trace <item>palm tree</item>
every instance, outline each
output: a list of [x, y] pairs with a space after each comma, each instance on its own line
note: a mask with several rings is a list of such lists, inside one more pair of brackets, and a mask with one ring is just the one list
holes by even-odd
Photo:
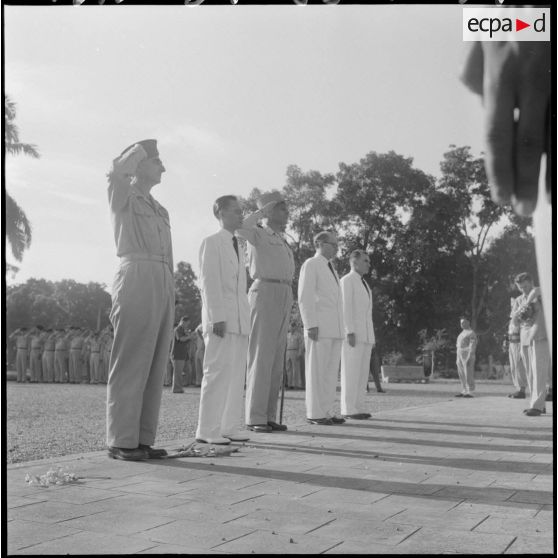
[[[31, 225], [24, 211], [17, 203], [11, 195], [6, 190], [5, 199], [6, 238], [10, 245], [13, 256], [18, 261], [22, 261], [24, 251], [29, 248], [32, 238], [32, 232]], [[16, 105], [6, 94], [5, 99], [5, 143], [6, 153], [14, 155], [24, 154], [36, 158], [40, 156], [36, 147], [31, 144], [21, 143], [19, 137], [19, 131], [15, 123], [16, 111]], [[19, 269], [15, 266], [7, 264], [8, 270], [14, 273]]]

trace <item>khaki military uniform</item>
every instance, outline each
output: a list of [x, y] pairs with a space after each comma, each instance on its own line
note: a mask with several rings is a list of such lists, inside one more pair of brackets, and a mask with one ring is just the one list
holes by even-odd
[[42, 334], [36, 334], [31, 337], [30, 365], [31, 373], [31, 382], [37, 383], [43, 381], [42, 362], [43, 338]]
[[29, 343], [28, 334], [21, 333], [15, 336], [16, 342], [16, 350], [17, 348], [16, 358], [17, 382], [26, 382], [26, 373], [28, 364], [29, 356]]
[[83, 338], [81, 334], [77, 334], [70, 340], [69, 365], [69, 383], [80, 383], [82, 378], [82, 362]]
[[107, 393], [107, 446], [133, 449], [139, 444], [152, 445], [156, 435], [164, 376], [172, 337], [175, 300], [170, 222], [168, 212], [149, 194], [145, 195], [133, 185], [127, 175], [131, 167], [135, 168], [145, 153], [134, 148], [115, 160], [109, 176], [108, 196], [117, 252], [121, 262], [112, 287], [112, 306], [110, 317], [114, 330], [114, 337], [110, 359]]
[[250, 275], [254, 280], [248, 294], [251, 324], [248, 354], [248, 367], [246, 385], [246, 423], [250, 425], [265, 424], [270, 421], [276, 421], [278, 396], [284, 369], [288, 325], [293, 301], [292, 284], [295, 269], [293, 253], [283, 237], [268, 227], [256, 227], [249, 229], [238, 229], [235, 234], [248, 242], [248, 250]]
[[69, 344], [68, 335], [63, 333], [57, 335], [55, 343], [55, 350], [54, 354], [55, 366], [55, 383], [61, 383], [69, 381], [68, 372], [69, 348]]
[[89, 341], [90, 355], [90, 383], [96, 384], [101, 382], [100, 373], [100, 356], [101, 344], [98, 338], [93, 338]]
[[55, 341], [55, 334], [51, 334], [46, 337], [44, 342], [44, 346], [43, 350], [42, 359], [43, 381], [51, 383], [54, 381], [54, 363]]

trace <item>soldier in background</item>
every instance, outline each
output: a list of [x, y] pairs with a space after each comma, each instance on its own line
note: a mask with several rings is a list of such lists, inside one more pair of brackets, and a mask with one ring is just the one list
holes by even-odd
[[54, 363], [54, 383], [64, 383], [68, 381], [68, 354], [69, 344], [68, 333], [62, 328], [56, 329], [55, 340]]
[[[183, 373], [188, 356], [189, 332], [189, 327], [190, 320], [188, 316], [183, 316], [174, 330], [172, 350], [173, 372], [173, 379], [172, 383], [173, 389], [173, 393], [183, 393]], [[188, 378], [185, 379], [186, 386], [188, 382]]]
[[29, 364], [31, 372], [31, 382], [34, 383], [42, 382], [42, 355], [44, 340], [44, 329], [42, 325], [38, 325], [31, 330], [31, 336], [30, 353]]
[[54, 358], [56, 334], [52, 328], [46, 330], [43, 349], [42, 358], [43, 381], [51, 383], [54, 381]]
[[80, 327], [71, 326], [72, 334], [70, 338], [69, 359], [69, 383], [80, 383], [81, 380], [82, 360], [83, 339]]
[[303, 337], [297, 325], [293, 323], [290, 325], [287, 337], [286, 370], [286, 388], [299, 389], [303, 387], [300, 361], [300, 357], [303, 353], [303, 348], [304, 344]]
[[26, 382], [26, 374], [29, 356], [29, 347], [30, 343], [29, 338], [30, 332], [27, 327], [21, 327], [11, 333], [8, 339], [16, 341], [16, 359], [17, 381], [18, 383], [22, 383]]
[[90, 361], [90, 384], [96, 384], [101, 382], [100, 373], [100, 351], [101, 347], [100, 336], [99, 332], [92, 332], [88, 338], [89, 349], [90, 355], [89, 357]]
[[81, 383], [93, 383], [90, 370], [90, 337], [92, 332], [88, 329], [84, 329], [82, 334], [83, 340], [82, 351], [81, 356], [82, 368]]

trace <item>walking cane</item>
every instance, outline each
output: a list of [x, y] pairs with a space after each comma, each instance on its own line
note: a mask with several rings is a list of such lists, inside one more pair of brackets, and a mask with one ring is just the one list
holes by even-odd
[[279, 424], [282, 424], [283, 411], [284, 401], [285, 383], [286, 367], [286, 351], [285, 349], [284, 361], [283, 372], [282, 376], [281, 389], [281, 396], [280, 409]]

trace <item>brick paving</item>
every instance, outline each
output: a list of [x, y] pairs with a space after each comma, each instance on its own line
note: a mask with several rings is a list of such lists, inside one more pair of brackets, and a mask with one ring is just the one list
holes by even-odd
[[[521, 412], [526, 403], [499, 396], [480, 396], [470, 400], [448, 401], [400, 410], [379, 412], [367, 421], [351, 421], [339, 426], [292, 425], [285, 433], [256, 434], [234, 454], [224, 457], [185, 458], [137, 462], [112, 461], [102, 451], [7, 466], [7, 549], [9, 554], [146, 554], [165, 553], [248, 554], [252, 553], [473, 554], [553, 554], [553, 405], [547, 402], [547, 415], [526, 418]], [[62, 466], [80, 477], [79, 483], [45, 488], [25, 484], [25, 473], [41, 475], [53, 466]], [[182, 440], [164, 446], [174, 450], [189, 441]]]

